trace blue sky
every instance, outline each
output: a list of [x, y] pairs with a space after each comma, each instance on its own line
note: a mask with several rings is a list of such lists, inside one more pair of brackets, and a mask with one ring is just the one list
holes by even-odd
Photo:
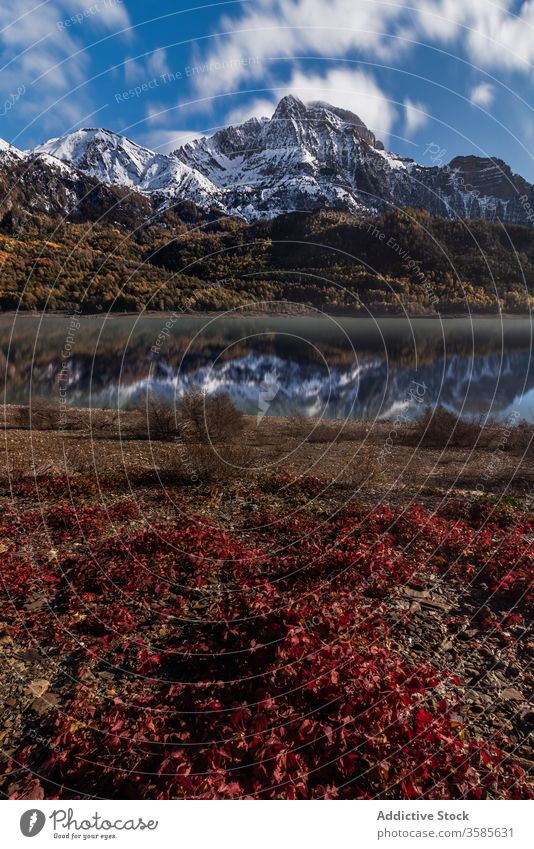
[[388, 147], [426, 164], [443, 164], [459, 153], [497, 156], [534, 183], [534, 125], [532, 87], [534, 55], [534, 0], [408, 0], [256, 0], [196, 5], [192, 2], [124, 0], [2, 0], [0, 15], [0, 66], [2, 70], [2, 92], [0, 103], [0, 137], [23, 148], [83, 126], [102, 126], [121, 132], [154, 149], [167, 152], [194, 135], [204, 134], [252, 115], [270, 115], [280, 97], [290, 91], [305, 100], [322, 99], [355, 111]]

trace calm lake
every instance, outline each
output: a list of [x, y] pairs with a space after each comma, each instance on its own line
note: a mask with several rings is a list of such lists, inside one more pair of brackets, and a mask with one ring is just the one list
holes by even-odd
[[283, 316], [279, 317], [187, 317], [166, 315], [94, 317], [7, 315], [0, 317], [0, 371], [4, 380], [4, 395], [6, 403], [25, 403], [30, 393], [55, 398], [63, 386], [70, 406], [133, 406], [149, 391], [176, 398], [189, 389], [228, 392], [238, 407], [250, 414], [281, 415], [297, 412], [311, 417], [340, 418], [390, 418], [401, 413], [415, 417], [424, 404], [440, 404], [464, 417], [489, 416], [502, 421], [510, 417], [534, 422], [534, 371], [532, 355], [533, 322], [528, 319], [380, 319]]

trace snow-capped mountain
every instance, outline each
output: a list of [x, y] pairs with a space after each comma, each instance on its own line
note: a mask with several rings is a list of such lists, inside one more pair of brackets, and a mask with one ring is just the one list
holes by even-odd
[[136, 192], [128, 192], [123, 188], [110, 186], [45, 151], [23, 152], [4, 142], [0, 142], [0, 225], [5, 233], [17, 233], [29, 215], [38, 214], [62, 218], [67, 217], [72, 221], [93, 221], [101, 219], [125, 223], [132, 227], [138, 226], [139, 222], [150, 218], [154, 212], [151, 200]]
[[525, 194], [532, 198], [534, 188], [511, 172], [504, 162], [474, 157], [457, 158], [445, 167], [425, 167], [410, 159], [385, 151], [383, 145], [354, 113], [320, 102], [306, 104], [291, 95], [281, 100], [271, 119], [253, 119], [242, 125], [221, 130], [211, 137], [197, 140], [174, 151], [177, 158], [204, 174], [224, 191], [224, 204], [229, 212], [240, 215], [247, 219], [268, 218], [299, 209], [333, 208], [355, 213], [382, 211], [387, 205], [422, 208], [442, 217], [491, 218], [521, 222], [527, 222], [527, 211], [518, 198]]
[[281, 100], [271, 119], [253, 119], [240, 126], [220, 130], [213, 137], [197, 140], [175, 151], [174, 155], [181, 161], [194, 167], [223, 189], [226, 209], [247, 219], [268, 218], [299, 209], [322, 208], [337, 208], [356, 213], [378, 208], [384, 200], [391, 197], [390, 177], [400, 171], [409, 183], [408, 166], [400, 157], [385, 153], [383, 147], [355, 114], [321, 103], [314, 103], [307, 106], [295, 97], [287, 96]]
[[33, 161], [46, 157], [48, 166], [59, 161], [107, 186], [124, 188], [149, 197], [156, 208], [164, 208], [181, 201], [192, 201], [201, 208], [238, 216], [248, 221], [271, 218], [295, 210], [335, 209], [356, 214], [380, 212], [389, 206], [419, 208], [443, 217], [479, 218], [531, 224], [534, 201], [534, 187], [516, 174], [502, 161], [469, 156], [455, 158], [449, 165], [429, 167], [387, 151], [356, 114], [322, 102], [305, 103], [290, 94], [281, 100], [271, 118], [253, 119], [191, 142], [168, 155], [149, 150], [119, 134], [102, 129], [83, 129], [40, 145], [25, 154], [4, 143], [0, 143], [0, 165], [6, 158]]
[[72, 165], [80, 171], [108, 185], [134, 189], [146, 194], [156, 193], [167, 197], [192, 200], [202, 207], [219, 206], [218, 190], [204, 175], [173, 157], [156, 153], [120, 135], [105, 129], [82, 129], [63, 137], [56, 138], [36, 147], [30, 154], [47, 154]]
[[7, 158], [10, 159], [24, 159], [24, 153], [4, 140], [0, 139], [0, 162]]

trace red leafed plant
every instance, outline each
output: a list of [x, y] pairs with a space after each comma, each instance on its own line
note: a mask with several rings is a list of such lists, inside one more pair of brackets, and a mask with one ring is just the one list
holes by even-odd
[[[532, 605], [530, 525], [521, 519], [512, 530], [498, 523], [489, 526], [432, 514], [417, 505], [403, 512], [381, 506], [369, 511], [355, 506], [330, 514], [291, 511], [303, 490], [284, 478], [290, 493], [288, 510], [260, 509], [230, 531], [199, 514], [177, 515], [176, 520], [142, 525], [143, 510], [130, 499], [103, 504], [87, 503], [92, 487], [82, 486], [75, 499], [60, 506], [15, 510], [2, 518], [2, 613], [16, 639], [51, 646], [60, 654], [70, 681], [59, 708], [42, 716], [38, 736], [30, 736], [14, 754], [7, 770], [18, 782], [13, 798], [75, 798], [82, 795], [129, 798], [493, 798], [525, 798], [533, 795], [520, 766], [492, 740], [473, 739], [455, 711], [454, 689], [460, 682], [448, 673], [408, 658], [393, 645], [387, 613], [387, 598], [417, 574], [485, 583], [499, 603], [513, 603], [519, 610], [507, 619], [512, 627]], [[306, 495], [317, 495], [316, 481], [306, 482]], [[44, 598], [50, 616], [31, 600]], [[51, 493], [46, 481], [39, 482], [43, 492]]]

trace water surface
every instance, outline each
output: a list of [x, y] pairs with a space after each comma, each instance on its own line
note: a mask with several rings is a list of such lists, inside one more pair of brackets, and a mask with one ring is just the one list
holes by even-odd
[[391, 418], [403, 411], [405, 416], [416, 416], [423, 404], [440, 404], [466, 418], [489, 416], [503, 421], [512, 416], [534, 422], [534, 370], [532, 360], [533, 323], [528, 319], [382, 319], [311, 317], [252, 317], [236, 316], [190, 317], [161, 315], [104, 317], [36, 316], [0, 316], [0, 372], [4, 378], [4, 393], [7, 403], [26, 403], [29, 393], [56, 398], [61, 387], [70, 406], [132, 406], [149, 391], [175, 398], [190, 389], [228, 392], [239, 407], [250, 414], [271, 415], [300, 414], [330, 418]]

